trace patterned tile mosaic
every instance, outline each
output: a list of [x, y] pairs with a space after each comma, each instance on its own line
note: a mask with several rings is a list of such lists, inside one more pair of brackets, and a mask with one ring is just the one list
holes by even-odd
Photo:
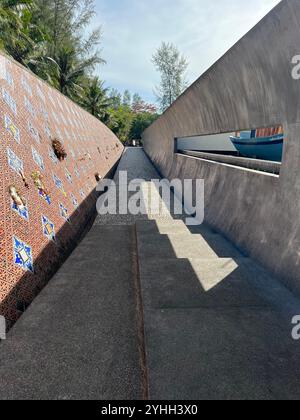
[[55, 228], [54, 223], [51, 222], [46, 216], [42, 215], [42, 225], [44, 236], [50, 240], [55, 240]]
[[[82, 232], [89, 217], [95, 210], [96, 198], [93, 192], [97, 184], [94, 174], [99, 173], [102, 177], [108, 172], [120, 157], [123, 150], [121, 145], [116, 149], [117, 138], [100, 122], [18, 64], [0, 54], [0, 130], [1, 138], [0, 159], [1, 188], [0, 201], [0, 315], [6, 316], [8, 325], [16, 321], [20, 314], [17, 307], [17, 301], [31, 302], [37, 291], [50, 279], [52, 267], [56, 267], [63, 259], [62, 249], [68, 252], [68, 248]], [[68, 157], [63, 161], [58, 160], [52, 147], [52, 141], [56, 137], [62, 143]], [[13, 185], [23, 199], [14, 201], [8, 192]], [[104, 159], [109, 150], [109, 159]]]
[[28, 271], [34, 272], [33, 263], [32, 251], [31, 247], [24, 242], [20, 240], [15, 236], [13, 236], [13, 245], [14, 263], [18, 266], [22, 268], [23, 270]]

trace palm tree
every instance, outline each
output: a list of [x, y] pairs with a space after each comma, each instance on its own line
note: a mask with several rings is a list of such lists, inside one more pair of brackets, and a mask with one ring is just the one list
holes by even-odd
[[107, 116], [108, 108], [112, 107], [112, 102], [111, 97], [110, 99], [108, 95], [109, 89], [104, 87], [104, 83], [97, 77], [93, 77], [95, 78], [88, 79], [84, 88], [84, 93], [82, 99], [82, 106], [89, 112], [94, 116], [104, 121], [106, 120]]
[[53, 71], [51, 79], [53, 85], [63, 94], [72, 98], [77, 97], [82, 91], [81, 84], [85, 74], [91, 66], [91, 63], [89, 59], [85, 60], [80, 60], [74, 47], [66, 45], [61, 45], [52, 57], [48, 57], [48, 60], [52, 62]]

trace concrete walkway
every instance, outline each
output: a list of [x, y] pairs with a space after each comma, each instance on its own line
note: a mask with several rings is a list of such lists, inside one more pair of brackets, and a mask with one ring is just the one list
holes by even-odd
[[[92, 230], [53, 279], [10, 332], [7, 341], [0, 343], [0, 399], [135, 399], [148, 397], [155, 399], [300, 399], [300, 343], [291, 339], [291, 317], [300, 313], [300, 301], [260, 267], [246, 257], [222, 236], [205, 226], [188, 229], [181, 219], [177, 220], [165, 210], [159, 217], [150, 213], [143, 216], [99, 216]], [[146, 188], [158, 175], [141, 149], [127, 149], [118, 170], [129, 170], [129, 180], [139, 177], [145, 179]], [[145, 377], [145, 361], [148, 366]], [[142, 314], [140, 296], [143, 302]]]

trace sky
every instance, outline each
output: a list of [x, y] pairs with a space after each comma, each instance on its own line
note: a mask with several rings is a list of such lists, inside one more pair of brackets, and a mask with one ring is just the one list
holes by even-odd
[[281, 1], [279, 0], [111, 0], [95, 0], [97, 13], [91, 24], [91, 28], [101, 25], [103, 34], [102, 45], [102, 55], [108, 64], [97, 67], [97, 72], [108, 87], [115, 88], [122, 92], [127, 89], [133, 93], [138, 92], [146, 101], [155, 102], [154, 87], [159, 84], [160, 78], [151, 61], [152, 55], [160, 45], [162, 41], [174, 43], [189, 62], [187, 78], [190, 85], [202, 74], [275, 6]]

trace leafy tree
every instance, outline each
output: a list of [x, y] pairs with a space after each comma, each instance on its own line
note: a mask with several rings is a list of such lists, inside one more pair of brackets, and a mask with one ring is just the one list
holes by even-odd
[[125, 90], [123, 96], [123, 105], [126, 106], [131, 106], [131, 93], [127, 90]]
[[142, 138], [142, 134], [146, 128], [147, 128], [158, 118], [158, 114], [156, 114], [145, 112], [143, 112], [136, 115], [135, 115], [134, 119], [132, 123], [131, 129], [129, 134], [129, 138], [132, 140], [139, 140]]
[[118, 90], [114, 88], [110, 90], [109, 97], [111, 101], [112, 105], [114, 109], [118, 109], [121, 106], [122, 102], [122, 96], [118, 91]]
[[142, 101], [142, 97], [137, 93], [135, 93], [132, 98], [132, 107], [138, 106]]
[[156, 69], [160, 72], [161, 78], [160, 86], [155, 89], [155, 92], [162, 111], [165, 111], [177, 98], [184, 90], [187, 85], [185, 78], [185, 75], [188, 65], [186, 58], [181, 55], [177, 47], [173, 44], [163, 42], [161, 46], [152, 57], [152, 61]]
[[126, 142], [129, 138], [129, 136], [134, 117], [134, 115], [131, 110], [129, 106], [122, 105], [116, 109], [111, 107], [109, 110], [109, 119], [107, 123], [108, 127], [113, 131], [122, 142]]

